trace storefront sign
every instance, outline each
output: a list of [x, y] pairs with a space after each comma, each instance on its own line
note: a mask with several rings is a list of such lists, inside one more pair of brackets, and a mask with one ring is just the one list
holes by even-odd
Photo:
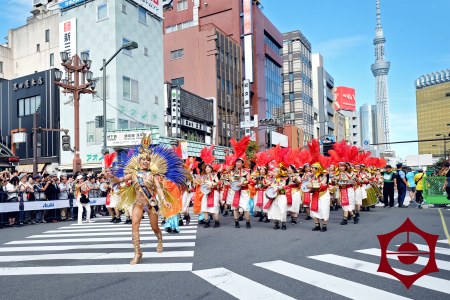
[[181, 118], [181, 122], [182, 126], [184, 126], [199, 130], [207, 132], [206, 131], [206, 126], [203, 124], [188, 120]]
[[16, 91], [20, 90], [21, 89], [27, 89], [33, 86], [40, 85], [44, 84], [44, 78], [40, 76], [37, 78], [33, 78], [30, 80], [26, 80], [25, 82], [19, 83], [13, 83], [13, 90]]
[[60, 1], [58, 4], [61, 9], [65, 9], [69, 7], [73, 6], [81, 2], [83, 2], [86, 0], [62, 0], [64, 1]]
[[75, 55], [77, 50], [76, 35], [76, 18], [73, 18], [59, 23], [59, 47], [60, 51], [64, 51], [68, 53], [70, 59], [73, 55]]
[[148, 11], [153, 14], [162, 19], [163, 17], [163, 5], [162, 0], [131, 0], [141, 6]]
[[107, 146], [109, 147], [122, 146], [133, 146], [139, 144], [140, 144], [142, 137], [144, 134], [151, 135], [153, 131], [140, 131], [138, 132], [113, 132], [107, 133]]

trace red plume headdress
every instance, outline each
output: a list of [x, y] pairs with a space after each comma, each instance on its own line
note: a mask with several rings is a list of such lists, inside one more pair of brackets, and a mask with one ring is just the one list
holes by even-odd
[[114, 153], [106, 154], [104, 156], [104, 165], [105, 169], [110, 169], [112, 165], [115, 158], [116, 158], [117, 154], [116, 152], [112, 152]]

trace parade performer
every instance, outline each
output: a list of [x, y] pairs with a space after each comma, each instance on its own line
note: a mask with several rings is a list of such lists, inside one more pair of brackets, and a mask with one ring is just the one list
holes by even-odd
[[177, 156], [173, 150], [158, 146], [151, 146], [151, 137], [144, 134], [141, 141], [141, 145], [137, 146], [126, 153], [121, 153], [118, 157], [117, 167], [109, 175], [113, 182], [121, 183], [120, 198], [119, 207], [126, 209], [132, 206], [132, 237], [134, 249], [134, 257], [130, 263], [132, 265], [140, 263], [142, 258], [142, 254], [140, 246], [140, 234], [139, 227], [144, 211], [148, 213], [151, 227], [157, 239], [157, 252], [161, 253], [163, 249], [162, 233], [158, 225], [158, 213], [167, 219], [177, 216], [181, 209], [181, 202], [179, 198], [175, 198], [164, 186], [164, 181], [170, 181], [179, 186], [183, 185], [186, 180], [186, 176], [181, 159]]
[[209, 147], [205, 147], [200, 151], [200, 156], [204, 164], [203, 167], [204, 171], [196, 183], [201, 186], [201, 191], [203, 195], [201, 202], [201, 211], [204, 215], [204, 228], [210, 228], [210, 215], [212, 214], [214, 221], [214, 228], [220, 227], [219, 216], [220, 207], [219, 202], [219, 192], [218, 190], [219, 180], [215, 171], [214, 173], [214, 166], [213, 164], [216, 158], [213, 156], [214, 144]]
[[89, 183], [83, 175], [77, 175], [75, 189], [76, 190], [75, 195], [76, 199], [78, 208], [78, 218], [77, 216], [78, 222], [76, 223], [81, 224], [82, 220], [83, 208], [87, 209], [86, 210], [86, 222], [89, 223], [92, 221], [90, 220], [91, 214], [91, 207], [89, 201], [89, 187], [88, 185]]
[[267, 189], [270, 185], [271, 181], [267, 173], [268, 169], [267, 165], [272, 159], [269, 155], [267, 151], [256, 153], [256, 159], [255, 172], [251, 176], [251, 183], [254, 187], [256, 192], [255, 195], [254, 207], [254, 211], [259, 213], [259, 222], [261, 222], [265, 219], [266, 223], [270, 222], [267, 216], [267, 210], [264, 209], [264, 207], [267, 203], [269, 199], [267, 197], [265, 193]]
[[232, 210], [234, 211], [233, 215], [235, 220], [235, 228], [240, 228], [239, 219], [240, 215], [240, 211], [244, 211], [244, 216], [246, 220], [246, 228], [251, 229], [250, 221], [249, 204], [250, 197], [248, 189], [248, 185], [250, 178], [250, 171], [244, 167], [246, 156], [245, 151], [250, 141], [250, 137], [246, 136], [238, 142], [232, 138], [230, 141], [234, 150], [234, 167], [230, 174], [229, 179], [231, 182], [227, 197], [227, 202], [231, 203]]
[[273, 229], [276, 230], [280, 229], [280, 221], [281, 223], [281, 229], [286, 230], [287, 211], [288, 207], [287, 200], [284, 187], [285, 187], [286, 183], [283, 177], [284, 173], [279, 167], [274, 167], [270, 172], [273, 179], [272, 183], [269, 187], [273, 188], [276, 193], [275, 198], [269, 198], [268, 202], [264, 208], [268, 210], [268, 218], [274, 221], [274, 225]]
[[[115, 223], [121, 223], [121, 214], [118, 208], [118, 197], [119, 187], [116, 185], [112, 185], [107, 177], [106, 186], [106, 201], [105, 205], [106, 205], [108, 211], [112, 217], [110, 222]], [[117, 155], [117, 152], [105, 154], [103, 159], [104, 165], [104, 173], [109, 172], [113, 164], [113, 162]]]
[[315, 162], [311, 167], [315, 177], [310, 186], [311, 189], [313, 189], [313, 193], [310, 208], [311, 214], [315, 223], [315, 227], [311, 230], [315, 231], [319, 231], [323, 232], [327, 231], [327, 224], [329, 219], [330, 211], [330, 195], [328, 189], [328, 178], [326, 172], [322, 166], [321, 162]]
[[[302, 192], [302, 205], [306, 212], [306, 220], [311, 220], [310, 211], [311, 193], [303, 191]], [[311, 170], [311, 167], [309, 163], [305, 163], [303, 166], [303, 172], [304, 172], [301, 178], [302, 184], [306, 182], [310, 182], [314, 179], [314, 175]]]

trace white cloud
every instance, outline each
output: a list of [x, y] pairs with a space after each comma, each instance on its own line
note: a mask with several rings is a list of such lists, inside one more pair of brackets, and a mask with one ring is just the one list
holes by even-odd
[[315, 49], [328, 59], [331, 58], [335, 58], [347, 54], [351, 53], [352, 49], [365, 44], [370, 43], [370, 39], [360, 35], [356, 35], [354, 36], [342, 37], [320, 42], [315, 45]]

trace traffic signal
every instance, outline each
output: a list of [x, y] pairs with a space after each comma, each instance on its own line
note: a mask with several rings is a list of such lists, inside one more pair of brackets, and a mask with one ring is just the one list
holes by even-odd
[[326, 156], [330, 156], [328, 152], [328, 151], [333, 149], [333, 144], [334, 146], [335, 142], [329, 142], [327, 143], [323, 143], [323, 155]]
[[103, 116], [96, 116], [95, 119], [95, 127], [98, 128], [103, 128], [104, 124], [103, 120]]
[[62, 150], [65, 151], [70, 151], [72, 150], [70, 144], [70, 136], [65, 134], [66, 135], [62, 135]]

